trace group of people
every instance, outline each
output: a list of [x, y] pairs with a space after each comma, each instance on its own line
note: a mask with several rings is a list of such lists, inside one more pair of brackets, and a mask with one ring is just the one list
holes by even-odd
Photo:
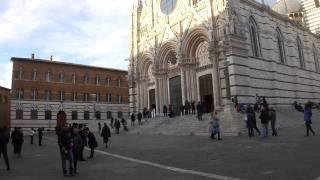
[[[64, 124], [63, 126], [57, 126], [56, 131], [58, 138], [58, 143], [61, 157], [63, 176], [69, 176], [67, 175], [73, 176], [78, 174], [78, 161], [85, 161], [83, 154], [84, 148], [89, 145], [90, 150], [90, 154], [89, 158], [94, 158], [94, 150], [98, 145], [97, 141], [94, 134], [89, 129], [89, 128], [84, 125], [80, 124], [73, 124], [68, 126], [68, 124]], [[69, 164], [69, 174], [67, 168], [67, 161]]]

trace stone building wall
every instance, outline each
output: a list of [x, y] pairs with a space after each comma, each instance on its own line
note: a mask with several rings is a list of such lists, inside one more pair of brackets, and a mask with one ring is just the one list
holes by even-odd
[[9, 126], [10, 124], [10, 105], [11, 101], [10, 96], [11, 98], [10, 89], [4, 88], [5, 87], [0, 87], [0, 127], [5, 126]]

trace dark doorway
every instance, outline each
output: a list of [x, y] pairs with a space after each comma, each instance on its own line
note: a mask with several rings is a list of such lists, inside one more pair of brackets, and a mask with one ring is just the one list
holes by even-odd
[[149, 107], [151, 110], [151, 105], [155, 104], [154, 105], [156, 104], [155, 97], [155, 89], [150, 89], [149, 92]]
[[179, 115], [180, 113], [180, 107], [182, 104], [182, 98], [181, 81], [181, 77], [179, 76], [175, 76], [177, 77], [170, 78], [169, 82], [170, 94], [170, 103], [172, 106], [173, 113], [176, 115]]
[[213, 92], [212, 75], [210, 74], [209, 74], [199, 77], [199, 85], [200, 99], [203, 104], [204, 112], [207, 113], [212, 112], [214, 109], [213, 96]]
[[67, 123], [67, 119], [66, 114], [64, 111], [59, 111], [57, 115], [57, 124], [58, 126], [62, 126], [66, 124]]

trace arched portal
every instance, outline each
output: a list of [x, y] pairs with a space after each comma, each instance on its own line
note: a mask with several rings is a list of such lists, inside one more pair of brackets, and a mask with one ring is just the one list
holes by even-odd
[[67, 117], [65, 112], [63, 111], [59, 111], [57, 114], [57, 125], [62, 127], [64, 125], [67, 123]]

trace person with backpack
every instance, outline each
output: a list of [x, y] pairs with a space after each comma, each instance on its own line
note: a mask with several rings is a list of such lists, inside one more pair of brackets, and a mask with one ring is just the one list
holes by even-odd
[[102, 129], [101, 136], [102, 138], [103, 136], [103, 141], [106, 145], [105, 146], [107, 149], [108, 147], [109, 138], [111, 137], [111, 133], [109, 128], [105, 122], [104, 125]]

